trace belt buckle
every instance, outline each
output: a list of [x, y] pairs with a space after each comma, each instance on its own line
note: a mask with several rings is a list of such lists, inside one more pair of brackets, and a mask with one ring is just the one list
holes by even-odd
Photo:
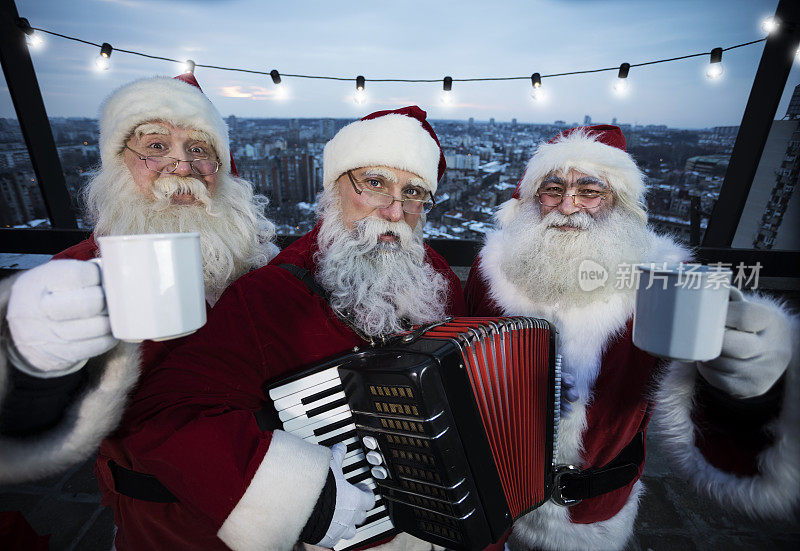
[[561, 479], [566, 474], [578, 474], [582, 471], [579, 467], [572, 465], [558, 465], [555, 470], [553, 494], [552, 492], [551, 498], [557, 505], [564, 506], [571, 506], [580, 503], [583, 499], [573, 499], [565, 498], [562, 494], [563, 485]]

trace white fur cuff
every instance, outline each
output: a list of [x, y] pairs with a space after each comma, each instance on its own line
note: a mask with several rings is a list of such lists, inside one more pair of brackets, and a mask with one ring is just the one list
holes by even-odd
[[327, 478], [331, 456], [329, 448], [309, 443], [284, 431], [275, 430], [269, 448], [247, 489], [216, 535], [233, 550], [288, 550], [292, 548], [311, 514]]

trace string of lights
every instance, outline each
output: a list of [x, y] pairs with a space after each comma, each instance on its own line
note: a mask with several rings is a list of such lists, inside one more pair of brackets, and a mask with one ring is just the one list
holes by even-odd
[[[277, 69], [261, 70], [196, 63], [194, 60], [181, 60], [113, 47], [108, 43], [99, 44], [79, 38], [55, 32], [44, 28], [32, 27], [26, 19], [20, 17], [16, 23], [26, 35], [29, 45], [36, 47], [42, 42], [41, 33], [100, 48], [100, 52], [96, 61], [97, 67], [102, 70], [107, 70], [110, 66], [110, 58], [113, 51], [146, 58], [182, 64], [184, 72], [193, 73], [196, 68], [201, 68], [270, 76], [274, 85], [279, 86], [284, 78], [311, 79], [356, 82], [355, 102], [364, 103], [366, 82], [375, 83], [442, 83], [443, 94], [442, 99], [444, 103], [451, 103], [453, 82], [477, 82], [530, 80], [533, 88], [531, 94], [535, 100], [542, 97], [542, 79], [613, 71], [617, 71], [617, 78], [614, 88], [618, 93], [624, 93], [627, 88], [627, 78], [631, 68], [635, 68], [705, 56], [709, 56], [709, 66], [705, 74], [711, 79], [718, 78], [723, 73], [721, 61], [723, 52], [764, 42], [766, 38], [749, 41], [724, 48], [716, 47], [709, 52], [701, 52], [680, 56], [636, 63], [622, 63], [620, 66], [542, 74], [536, 72], [531, 75], [517, 76], [456, 78], [448, 75], [440, 79], [395, 78], [372, 78], [368, 79], [361, 75], [350, 77], [280, 73]], [[778, 23], [770, 20], [763, 23], [762, 28], [768, 33], [774, 32], [778, 27]]]

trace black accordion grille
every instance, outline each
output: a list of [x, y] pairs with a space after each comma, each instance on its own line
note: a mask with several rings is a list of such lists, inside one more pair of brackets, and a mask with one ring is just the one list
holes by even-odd
[[452, 506], [448, 503], [430, 499], [420, 496], [409, 494], [404, 499], [405, 501], [414, 505], [428, 509], [437, 511], [452, 516], [456, 515]]
[[417, 493], [423, 493], [432, 497], [443, 499], [449, 499], [447, 492], [443, 489], [438, 487], [420, 483], [406, 479], [400, 479], [400, 486], [405, 490]]
[[462, 535], [457, 521], [448, 517], [425, 510], [415, 509], [413, 511], [416, 518], [418, 528], [430, 534], [445, 538], [457, 543], [463, 543]]
[[381, 418], [380, 420], [381, 426], [385, 429], [415, 433], [424, 434], [425, 432], [423, 424], [419, 422], [397, 419], [398, 420], [393, 419]]
[[390, 444], [406, 446], [419, 449], [430, 449], [430, 442], [424, 439], [399, 435], [386, 434], [386, 439]]
[[382, 397], [405, 398], [414, 399], [414, 395], [413, 391], [410, 387], [394, 385], [390, 386], [374, 385], [369, 385], [369, 392], [372, 397]]
[[440, 474], [433, 470], [419, 468], [401, 464], [394, 465], [398, 475], [405, 476], [419, 480], [441, 484]]
[[416, 405], [403, 404], [388, 402], [380, 402], [374, 401], [373, 404], [378, 413], [412, 416], [419, 417], [419, 411]]
[[436, 462], [433, 456], [427, 454], [414, 451], [407, 451], [395, 448], [391, 448], [391, 454], [396, 459], [414, 463], [418, 466], [425, 467], [431, 467], [436, 468]]

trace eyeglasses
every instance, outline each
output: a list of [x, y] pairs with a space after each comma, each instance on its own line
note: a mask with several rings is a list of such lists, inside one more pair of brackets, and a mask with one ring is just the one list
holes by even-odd
[[[348, 177], [356, 193], [363, 197], [367, 204], [374, 208], [388, 208], [396, 201], [401, 203], [402, 209], [405, 213], [417, 215], [430, 212], [435, 205], [435, 201], [432, 197], [426, 200], [416, 199], [407, 197], [403, 199], [397, 199], [393, 195], [385, 193], [365, 187], [362, 189], [358, 187], [354, 178], [350, 171], [346, 171]], [[368, 180], [358, 181], [362, 186], [368, 182]], [[377, 180], [377, 178], [370, 178], [369, 180]]]
[[541, 204], [548, 207], [555, 207], [561, 204], [565, 196], [572, 198], [573, 205], [578, 208], [582, 208], [591, 210], [599, 207], [608, 196], [608, 192], [604, 192], [591, 190], [580, 191], [573, 194], [566, 194], [562, 192], [552, 191], [537, 191], [535, 195]]
[[181, 162], [188, 162], [193, 172], [199, 175], [210, 175], [217, 172], [221, 164], [218, 160], [204, 159], [182, 160], [164, 156], [143, 156], [126, 145], [124, 147], [134, 153], [139, 159], [144, 161], [146, 168], [152, 171], [160, 173], [174, 173]]

